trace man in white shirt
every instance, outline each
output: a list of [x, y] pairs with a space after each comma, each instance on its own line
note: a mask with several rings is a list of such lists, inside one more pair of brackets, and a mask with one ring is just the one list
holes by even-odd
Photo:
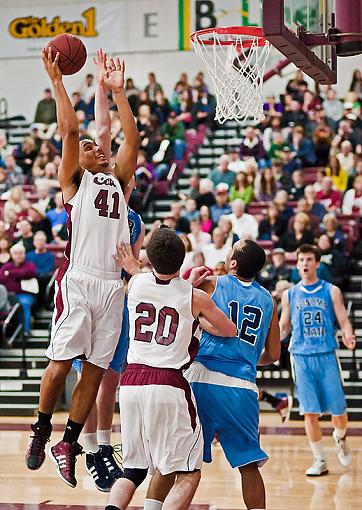
[[347, 140], [346, 140], [341, 143], [341, 152], [337, 154], [337, 158], [340, 164], [341, 168], [343, 168], [347, 173], [350, 177], [353, 173], [354, 165], [354, 159], [353, 148], [351, 142]]
[[239, 155], [239, 151], [237, 147], [233, 148], [230, 148], [228, 152], [229, 160], [228, 169], [236, 173], [238, 173], [241, 171], [245, 172], [246, 170], [246, 165], [244, 161], [240, 159]]
[[225, 262], [228, 253], [230, 249], [229, 246], [225, 246], [225, 236], [220, 228], [215, 228], [213, 232], [212, 237], [213, 242], [203, 247], [202, 252], [204, 256], [205, 260], [205, 266], [214, 269], [216, 265], [220, 262]]
[[209, 233], [201, 231], [200, 223], [199, 219], [192, 219], [190, 225], [191, 233], [187, 235], [191, 243], [193, 251], [201, 251], [203, 247], [211, 242], [211, 236]]
[[237, 199], [232, 202], [232, 214], [229, 216], [232, 222], [233, 227], [233, 231], [238, 235], [240, 239], [247, 239], [256, 240], [258, 235], [258, 223], [252, 215], [245, 213], [245, 205], [242, 199]]

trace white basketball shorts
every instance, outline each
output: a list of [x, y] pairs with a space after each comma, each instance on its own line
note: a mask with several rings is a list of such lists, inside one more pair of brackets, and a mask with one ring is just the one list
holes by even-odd
[[201, 427], [196, 411], [195, 401], [190, 387], [180, 371], [169, 369], [159, 369], [142, 365], [130, 364], [122, 376], [120, 391], [120, 402], [123, 466], [130, 469], [149, 469], [151, 475], [157, 467], [162, 475], [178, 472], [191, 472], [197, 469], [201, 469], [203, 452], [203, 439]]
[[60, 270], [57, 277], [55, 293], [55, 306], [52, 324], [51, 341], [45, 355], [52, 360], [68, 360], [80, 357], [99, 367], [107, 369], [112, 359], [121, 333], [124, 302], [124, 287], [118, 273], [99, 272], [91, 269], [73, 265], [68, 266], [64, 265]]

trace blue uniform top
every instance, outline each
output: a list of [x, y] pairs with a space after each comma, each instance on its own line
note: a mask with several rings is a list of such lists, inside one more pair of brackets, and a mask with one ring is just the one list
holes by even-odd
[[[142, 228], [142, 220], [140, 215], [128, 207], [128, 220], [130, 236], [130, 243], [132, 247], [135, 244], [141, 234]], [[121, 276], [123, 278], [130, 278], [127, 272], [122, 269]]]
[[318, 280], [318, 282], [312, 285], [305, 285], [301, 282], [288, 290], [288, 295], [290, 307], [290, 313], [292, 329], [292, 336], [289, 350], [293, 353], [307, 355], [331, 352], [338, 348], [338, 344], [335, 337], [335, 317], [334, 308], [331, 295], [332, 284], [322, 280]]
[[237, 325], [239, 334], [233, 339], [214, 336], [204, 331], [201, 336], [199, 352], [196, 359], [210, 370], [223, 373], [229, 376], [245, 379], [252, 382], [256, 381], [256, 366], [264, 346], [272, 317], [274, 304], [270, 293], [260, 286], [257, 282], [247, 283], [241, 281], [233, 275], [218, 276], [216, 287], [212, 298], [216, 305]]
[[135, 244], [139, 237], [141, 233], [142, 227], [142, 220], [139, 214], [134, 211], [130, 208], [128, 208], [128, 220], [130, 235], [130, 243], [132, 247]]

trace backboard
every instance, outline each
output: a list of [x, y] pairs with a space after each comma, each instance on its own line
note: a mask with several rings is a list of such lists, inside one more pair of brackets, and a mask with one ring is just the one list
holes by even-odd
[[263, 0], [263, 30], [266, 37], [277, 49], [303, 71], [320, 84], [336, 83], [337, 79], [335, 47], [328, 42], [327, 37], [328, 31], [332, 29], [334, 21], [335, 0]]

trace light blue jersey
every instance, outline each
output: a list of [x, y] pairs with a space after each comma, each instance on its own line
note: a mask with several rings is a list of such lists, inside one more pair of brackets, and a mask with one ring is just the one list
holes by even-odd
[[215, 303], [238, 327], [238, 336], [233, 339], [213, 336], [204, 331], [201, 336], [200, 347], [196, 360], [212, 371], [254, 382], [256, 378], [256, 370], [257, 362], [262, 352], [271, 322], [273, 311], [273, 301], [270, 293], [254, 281], [250, 283], [243, 282], [233, 275], [218, 276], [216, 287], [212, 298]]
[[335, 316], [331, 293], [332, 284], [322, 280], [318, 280], [318, 282], [312, 285], [303, 285], [301, 281], [296, 285], [288, 290], [288, 295], [290, 307], [290, 313], [292, 329], [292, 336], [289, 350], [294, 354], [308, 355], [332, 352], [336, 350], [338, 346], [335, 336]]

